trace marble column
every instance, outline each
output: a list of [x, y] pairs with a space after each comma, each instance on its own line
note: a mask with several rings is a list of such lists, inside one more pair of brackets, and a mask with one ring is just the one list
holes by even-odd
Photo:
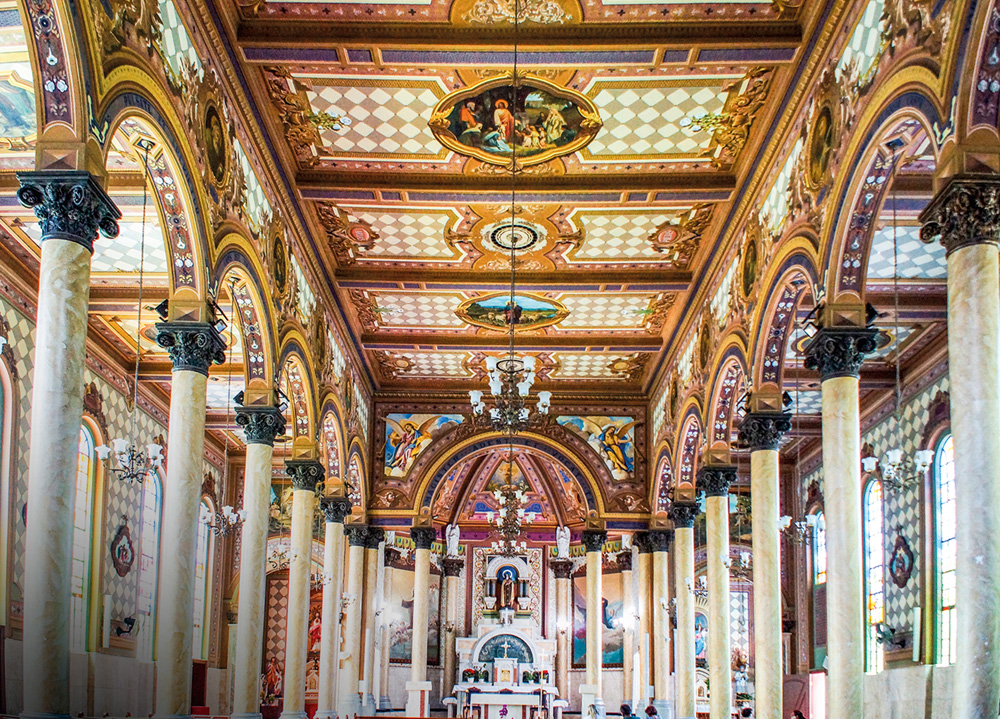
[[362, 690], [361, 694], [363, 711], [373, 716], [376, 708], [375, 699], [372, 694], [376, 669], [374, 665], [375, 655], [376, 607], [376, 591], [378, 584], [379, 546], [384, 541], [385, 533], [381, 528], [370, 527], [365, 546], [365, 565], [363, 643], [363, 664], [360, 676]]
[[[647, 532], [638, 532], [632, 537], [638, 551], [636, 559], [637, 589], [637, 605], [638, 621], [637, 638], [639, 649], [639, 695], [642, 700], [642, 706], [632, 707], [637, 716], [652, 698], [650, 687], [652, 683], [652, 663], [651, 650], [653, 645], [652, 628], [652, 620], [655, 604], [660, 601], [653, 593], [652, 563], [652, 545]], [[670, 600], [664, 595], [665, 602]]]
[[708, 658], [710, 682], [710, 719], [730, 719], [732, 706], [731, 650], [730, 643], [730, 578], [729, 574], [730, 552], [729, 534], [730, 530], [728, 488], [736, 480], [736, 468], [732, 466], [706, 465], [698, 470], [698, 486], [705, 491], [706, 499], [707, 559], [709, 626]]
[[459, 607], [460, 577], [465, 564], [465, 558], [461, 556], [450, 556], [442, 559], [442, 568], [444, 577], [445, 607], [443, 627], [444, 637], [444, 649], [443, 674], [441, 696], [447, 697], [452, 695], [457, 676], [456, 634], [459, 626]]
[[283, 690], [282, 719], [305, 719], [305, 697], [306, 669], [308, 654], [308, 624], [310, 605], [310, 580], [312, 533], [316, 499], [315, 491], [318, 483], [323, 479], [324, 469], [323, 464], [313, 459], [286, 460], [286, 470], [293, 484], [288, 585], [288, 601], [286, 615], [285, 660], [283, 679]]
[[781, 563], [779, 517], [779, 465], [778, 448], [781, 438], [791, 427], [789, 415], [782, 412], [754, 412], [746, 415], [739, 427], [739, 438], [742, 445], [749, 447], [751, 464], [751, 499], [753, 511], [752, 525], [755, 667], [755, 704], [757, 716], [780, 718], [783, 713], [783, 664], [782, 605], [780, 567]]
[[362, 648], [361, 637], [361, 626], [365, 554], [365, 550], [369, 529], [367, 525], [358, 524], [345, 526], [349, 547], [348, 565], [346, 573], [346, 585], [343, 598], [343, 643], [340, 662], [337, 697], [337, 712], [340, 717], [352, 717], [361, 711], [359, 687]]
[[[992, 717], [1000, 700], [1000, 533], [996, 530], [1000, 523], [1000, 303], [996, 290], [1000, 277], [997, 246], [1000, 233], [1000, 178], [996, 175], [959, 175], [950, 180], [921, 214], [921, 238], [927, 242], [939, 240], [946, 250], [948, 267], [948, 342], [950, 374], [951, 427], [955, 452], [957, 517], [957, 603], [959, 639], [953, 684], [953, 718]], [[827, 527], [833, 526], [827, 513]]]
[[676, 605], [675, 655], [676, 659], [676, 697], [675, 706], [677, 719], [693, 719], [696, 715], [695, 688], [695, 608], [693, 591], [694, 587], [694, 542], [693, 529], [694, 521], [699, 512], [697, 503], [674, 501], [668, 513], [674, 524], [674, 538]]
[[616, 562], [620, 571], [623, 591], [623, 614], [618, 620], [621, 624], [623, 635], [623, 685], [621, 702], [632, 704], [634, 681], [635, 621], [635, 597], [632, 590], [633, 582], [632, 560], [633, 556], [630, 549], [617, 554]]
[[652, 552], [652, 588], [653, 610], [652, 636], [653, 674], [653, 704], [661, 718], [670, 717], [669, 688], [671, 646], [668, 629], [669, 563], [670, 545], [673, 539], [673, 532], [669, 530], [651, 529], [646, 536]]
[[32, 208], [40, 222], [41, 254], [31, 400], [25, 564], [31, 569], [24, 574], [23, 717], [67, 717], [70, 710], [69, 688], [72, 544], [76, 470], [83, 405], [83, 385], [91, 256], [98, 231], [107, 238], [117, 237], [119, 210], [89, 172], [47, 171], [17, 173], [21, 186], [17, 194], [21, 205]]
[[157, 611], [155, 716], [164, 717], [189, 716], [191, 691], [194, 590], [197, 531], [200, 509], [203, 474], [207, 373], [210, 363], [223, 363], [225, 344], [211, 322], [174, 321], [156, 324], [157, 343], [168, 350], [173, 364], [166, 464], [166, 478], [163, 484], [162, 517]]
[[[380, 668], [381, 673], [380, 684], [381, 696], [379, 710], [392, 710], [392, 705], [389, 690], [390, 647], [388, 643], [388, 622], [384, 621], [381, 628], [384, 648]], [[399, 571], [394, 568], [400, 558], [400, 552], [387, 542], [384, 549], [384, 596], [388, 597], [391, 591], [394, 571]]]
[[236, 422], [243, 428], [246, 441], [246, 450], [243, 503], [245, 518], [241, 531], [239, 583], [232, 715], [234, 719], [252, 719], [260, 716], [260, 701], [259, 678], [262, 662], [261, 658], [265, 624], [266, 549], [268, 529], [273, 447], [275, 437], [285, 432], [285, 420], [275, 406], [239, 406], [236, 411]]
[[822, 379], [822, 435], [827, 556], [826, 612], [827, 618], [827, 717], [864, 717], [865, 632], [860, 451], [859, 386], [858, 374], [864, 357], [875, 349], [876, 329], [852, 327], [823, 327], [805, 348], [807, 368], [819, 371]]
[[602, 549], [608, 534], [602, 530], [584, 530], [582, 537], [586, 552], [586, 661], [585, 684], [580, 687], [581, 695], [581, 713], [589, 719], [595, 716], [602, 719], [605, 715], [602, 680], [603, 669], [602, 664], [603, 654], [602, 621]]
[[429, 696], [432, 683], [427, 680], [427, 655], [430, 575], [430, 550], [436, 535], [433, 527], [412, 527], [411, 537], [415, 545], [415, 553], [413, 619], [410, 680], [406, 685], [408, 696], [406, 708], [406, 717], [429, 717]]
[[573, 565], [571, 559], [555, 559], [550, 561], [554, 577], [555, 602], [556, 614], [556, 646], [555, 679], [560, 698], [569, 700], [569, 669], [571, 661], [572, 637], [571, 580]]
[[317, 707], [315, 719], [336, 719], [336, 694], [339, 665], [338, 656], [341, 632], [341, 598], [343, 583], [344, 535], [344, 521], [351, 512], [352, 506], [349, 498], [328, 496], [321, 499], [321, 507], [325, 516], [324, 560], [320, 650], [320, 674]]

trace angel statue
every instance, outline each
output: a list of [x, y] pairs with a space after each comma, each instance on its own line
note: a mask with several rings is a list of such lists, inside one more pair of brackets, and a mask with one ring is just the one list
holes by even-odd
[[455, 557], [459, 556], [459, 549], [460, 531], [457, 524], [450, 524], [446, 527], [445, 534], [447, 550], [447, 556], [451, 557]]
[[555, 537], [556, 535], [557, 559], [569, 559], [570, 532], [569, 528], [565, 526], [561, 526], [556, 529]]

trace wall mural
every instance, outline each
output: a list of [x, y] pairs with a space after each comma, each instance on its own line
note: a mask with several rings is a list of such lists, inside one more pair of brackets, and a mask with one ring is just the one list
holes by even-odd
[[[411, 658], [412, 644], [414, 583], [415, 573], [411, 570], [395, 567], [387, 570], [391, 577], [386, 577], [390, 584], [387, 595], [387, 613], [389, 652], [390, 661], [396, 663], [409, 663]], [[431, 665], [437, 665], [439, 661], [441, 575], [431, 570], [429, 596], [428, 637], [427, 662]]]
[[695, 655], [696, 663], [700, 666], [707, 666], [707, 661], [708, 635], [709, 627], [707, 615], [701, 611], [696, 611], [695, 616]]
[[567, 317], [569, 313], [565, 306], [558, 302], [531, 294], [515, 294], [513, 308], [510, 307], [510, 292], [499, 292], [481, 297], [477, 297], [464, 302], [455, 310], [458, 317], [472, 325], [492, 330], [507, 332], [512, 320], [516, 331], [534, 330], [557, 324]]
[[634, 427], [637, 421], [631, 417], [587, 416], [558, 416], [557, 422], [584, 438], [604, 460], [615, 479], [624, 481], [631, 480], [634, 475]]
[[[623, 662], [624, 650], [622, 618], [624, 610], [622, 573], [602, 575], [602, 642], [603, 646], [602, 659], [603, 666], [621, 666]], [[586, 631], [587, 612], [586, 603], [586, 578], [584, 574], [573, 578], [573, 640], [572, 661], [574, 666], [585, 666], [587, 642]]]
[[461, 423], [464, 418], [460, 415], [394, 413], [386, 416], [384, 463], [384, 472], [386, 476], [397, 477], [404, 477], [420, 454], [435, 437]]

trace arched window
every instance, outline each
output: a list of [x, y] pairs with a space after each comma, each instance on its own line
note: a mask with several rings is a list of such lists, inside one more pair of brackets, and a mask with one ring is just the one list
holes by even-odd
[[154, 473], [146, 476], [143, 486], [140, 543], [139, 588], [138, 609], [141, 622], [138, 639], [139, 644], [137, 656], [141, 659], [153, 661], [155, 619], [154, 614], [158, 580], [158, 561], [162, 499], [161, 488], [162, 484], [159, 474]]
[[813, 528], [813, 574], [814, 586], [826, 583], [827, 567], [827, 553], [825, 531], [825, 517], [824, 513], [820, 512], [816, 515], [816, 522]]
[[[209, 607], [209, 588], [211, 576], [210, 561], [213, 543], [209, 526], [199, 521], [197, 531], [194, 606], [194, 628], [192, 649], [194, 659], [207, 659], [207, 651]], [[202, 512], [215, 512], [204, 499], [202, 505]]]
[[935, 600], [937, 611], [937, 662], [943, 664], [954, 663], [957, 648], [956, 581], [956, 533], [957, 513], [956, 509], [954, 449], [952, 435], [948, 434], [939, 444], [936, 452], [934, 471], [935, 525], [936, 565]]
[[884, 514], [882, 484], [878, 481], [870, 481], [866, 490], [864, 501], [864, 527], [865, 573], [867, 610], [866, 670], [870, 672], [881, 671], [883, 664], [883, 646], [877, 640], [876, 625], [885, 621], [884, 546]]
[[95, 445], [93, 434], [87, 425], [82, 424], [79, 435], [78, 457], [74, 503], [71, 579], [72, 612], [71, 627], [71, 649], [80, 652], [86, 651], [89, 626], [91, 583], [91, 543], [94, 489], [96, 474], [94, 457]]

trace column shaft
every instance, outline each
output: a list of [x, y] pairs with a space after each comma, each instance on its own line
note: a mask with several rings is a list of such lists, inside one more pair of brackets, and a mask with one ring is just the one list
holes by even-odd
[[[363, 650], [363, 663], [361, 679], [363, 689], [361, 697], [365, 710], [374, 713], [375, 707], [372, 691], [374, 684], [376, 667], [374, 666], [375, 652], [376, 592], [378, 581], [378, 567], [379, 551], [378, 547], [384, 535], [383, 531], [372, 528], [370, 532], [369, 540], [366, 545], [365, 560], [364, 609]], [[377, 531], [377, 536], [371, 532]]]
[[[637, 612], [639, 616], [636, 640], [639, 648], [639, 695], [644, 704], [649, 697], [649, 687], [652, 682], [651, 644], [653, 640], [651, 633], [652, 626], [651, 617], [655, 604], [658, 600], [653, 591], [652, 564], [652, 552], [645, 549], [640, 545], [636, 565], [638, 592], [638, 603]], [[633, 707], [633, 711], [638, 714], [640, 707]]]
[[669, 552], [664, 549], [663, 551], [653, 551], [652, 556], [653, 602], [653, 619], [652, 636], [654, 701], [666, 702], [668, 695], [670, 664], [670, 644], [667, 623], [667, 612], [663, 604], [668, 603]]
[[732, 702], [730, 635], [730, 597], [729, 574], [726, 563], [729, 558], [729, 504], [727, 495], [706, 497], [706, 503], [708, 552], [707, 563], [709, 618], [709, 639], [708, 656], [710, 680], [710, 715], [712, 719], [730, 719]]
[[597, 686], [597, 694], [601, 695], [602, 675], [602, 601], [603, 597], [602, 586], [602, 555], [600, 551], [588, 551], [586, 555], [586, 605], [587, 609], [586, 628], [587, 647], [586, 652], [586, 684]]
[[780, 718], [783, 711], [782, 700], [783, 674], [782, 613], [780, 567], [778, 474], [778, 450], [764, 449], [751, 452], [751, 485], [753, 516], [752, 526], [755, 660], [755, 698], [757, 715], [762, 718]]
[[633, 580], [633, 573], [631, 567], [631, 551], [623, 555], [628, 558], [627, 570], [621, 563], [622, 556], [619, 556], [619, 566], [622, 567], [621, 577], [623, 596], [623, 609], [625, 613], [620, 619], [623, 631], [623, 679], [622, 702], [632, 704], [634, 681], [635, 628], [634, 615], [636, 611], [634, 594], [632, 590]]
[[452, 695], [456, 678], [456, 664], [457, 660], [456, 649], [456, 634], [458, 630], [458, 598], [460, 577], [456, 574], [450, 574], [446, 571], [444, 580], [445, 588], [444, 649], [443, 674], [441, 694], [443, 698]]
[[677, 620], [675, 649], [677, 686], [676, 711], [678, 719], [693, 719], [695, 715], [695, 609], [694, 596], [691, 590], [694, 580], [694, 548], [693, 527], [676, 526], [674, 547], [677, 594], [676, 610]]
[[[382, 623], [381, 629], [382, 641], [382, 650], [380, 664], [380, 691], [379, 708], [384, 710], [391, 709], [391, 701], [389, 691], [390, 648], [389, 642], [388, 621]], [[383, 593], [384, 601], [388, 601], [389, 594], [391, 590], [394, 572], [399, 571], [392, 567], [392, 562], [398, 555], [397, 550], [392, 550], [387, 546], [385, 551], [384, 564], [384, 578]]]
[[291, 542], [291, 556], [289, 567], [288, 601], [286, 618], [285, 661], [283, 680], [283, 719], [305, 719], [305, 694], [306, 666], [308, 651], [308, 619], [310, 600], [310, 573], [312, 532], [315, 498], [314, 490], [296, 488], [292, 495]]
[[341, 633], [341, 598], [343, 590], [344, 521], [351, 510], [350, 500], [340, 497], [325, 497], [322, 501], [325, 517], [324, 570], [324, 582], [322, 604], [320, 650], [320, 675], [316, 717], [320, 719], [328, 719], [336, 715], [336, 698], [339, 667], [339, 648]]
[[411, 681], [418, 682], [426, 681], [429, 602], [430, 570], [430, 548], [417, 548], [415, 552], [415, 564], [412, 641], [411, 658]]
[[556, 616], [555, 621], [556, 637], [555, 682], [561, 699], [569, 699], [569, 684], [568, 675], [571, 658], [572, 617], [571, 598], [571, 582], [572, 562], [568, 559], [557, 559], [550, 562], [554, 577], [555, 605]]
[[366, 535], [368, 527], [349, 527], [350, 544], [345, 595], [346, 607], [344, 611], [343, 628], [343, 649], [341, 656], [339, 683], [337, 695], [338, 716], [351, 717], [360, 711], [359, 678], [361, 647], [361, 610], [365, 553], [365, 536], [355, 536], [359, 534]]
[[265, 617], [266, 549], [268, 529], [268, 515], [273, 447], [268, 444], [249, 443], [246, 450], [243, 507], [246, 513], [241, 533], [239, 590], [236, 634], [233, 717], [260, 716], [259, 678], [262, 662], [261, 657]]

